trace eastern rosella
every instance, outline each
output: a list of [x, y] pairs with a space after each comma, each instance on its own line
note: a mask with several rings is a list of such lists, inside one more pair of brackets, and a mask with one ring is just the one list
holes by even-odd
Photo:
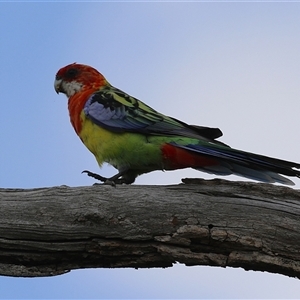
[[271, 183], [295, 184], [282, 175], [300, 177], [300, 164], [251, 153], [234, 149], [216, 140], [222, 133], [219, 129], [190, 125], [171, 117], [161, 114], [139, 100], [112, 86], [100, 72], [90, 66], [74, 63], [62, 68], [57, 72], [54, 85], [57, 93], [62, 92], [68, 97], [68, 106], [71, 122], [77, 134], [85, 145], [94, 155], [100, 167], [105, 162], [115, 167], [119, 172], [109, 179], [85, 170], [89, 175], [104, 182], [132, 184], [138, 175], [156, 170], [172, 170], [184, 168], [191, 168], [218, 175], [225, 175], [234, 174], [259, 181]]

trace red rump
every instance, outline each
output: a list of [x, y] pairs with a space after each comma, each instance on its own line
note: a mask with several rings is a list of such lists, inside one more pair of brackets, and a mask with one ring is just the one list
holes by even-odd
[[176, 147], [177, 146], [169, 144], [165, 144], [161, 147], [165, 169], [178, 169], [191, 167], [194, 168], [200, 168], [205, 166], [218, 165], [218, 162], [214, 159], [200, 154], [194, 153], [184, 149]]

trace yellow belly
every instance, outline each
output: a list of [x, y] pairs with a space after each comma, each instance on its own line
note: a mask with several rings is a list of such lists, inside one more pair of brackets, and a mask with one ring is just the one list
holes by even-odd
[[109, 163], [118, 169], [126, 168], [135, 169], [147, 169], [151, 170], [158, 169], [163, 169], [160, 146], [164, 142], [164, 138], [158, 138], [154, 141], [151, 137], [151, 141], [144, 135], [133, 133], [115, 133], [107, 130], [95, 124], [82, 113], [81, 115], [82, 125], [82, 129], [79, 135], [85, 145], [95, 156], [97, 161], [100, 166], [105, 162]]

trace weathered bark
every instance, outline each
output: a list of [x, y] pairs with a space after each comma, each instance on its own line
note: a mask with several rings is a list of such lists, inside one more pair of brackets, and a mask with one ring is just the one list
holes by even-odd
[[0, 274], [11, 276], [47, 276], [61, 274], [73, 269], [92, 267], [114, 268], [125, 267], [143, 268], [148, 267], [168, 267], [177, 262], [189, 265], [200, 265], [242, 267], [248, 270], [258, 270], [279, 273], [300, 278], [300, 191], [272, 185], [218, 180], [197, 180], [185, 180], [185, 184], [166, 186], [120, 186], [114, 187], [102, 185], [71, 188], [66, 186], [34, 189], [0, 189]]

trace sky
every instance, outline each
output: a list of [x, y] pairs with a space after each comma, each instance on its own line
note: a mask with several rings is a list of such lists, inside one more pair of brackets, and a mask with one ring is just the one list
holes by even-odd
[[[300, 163], [299, 111], [300, 87], [300, 3], [294, 2], [134, 2], [0, 2], [0, 80], [2, 109], [0, 113], [1, 131], [0, 188], [33, 188], [66, 185], [73, 187], [93, 184], [94, 180], [80, 173], [86, 169], [108, 176], [114, 175], [115, 169], [105, 165], [100, 171], [94, 158], [79, 140], [69, 122], [66, 97], [55, 93], [53, 86], [55, 74], [63, 66], [75, 62], [91, 65], [100, 71], [110, 83], [144, 102], [159, 111], [188, 123], [220, 128], [223, 132], [222, 141], [236, 148]], [[300, 297], [300, 280], [276, 274], [247, 271], [240, 269], [177, 265], [166, 269], [98, 269], [76, 270], [62, 276], [43, 278], [13, 278], [0, 276], [0, 298], [73, 298], [296, 298]], [[139, 177], [134, 184], [175, 184], [185, 177], [215, 178], [209, 175], [191, 170], [181, 170], [172, 172], [155, 172]], [[300, 189], [300, 180], [295, 179], [295, 188]], [[243, 180], [234, 176], [228, 176], [229, 180]]]

